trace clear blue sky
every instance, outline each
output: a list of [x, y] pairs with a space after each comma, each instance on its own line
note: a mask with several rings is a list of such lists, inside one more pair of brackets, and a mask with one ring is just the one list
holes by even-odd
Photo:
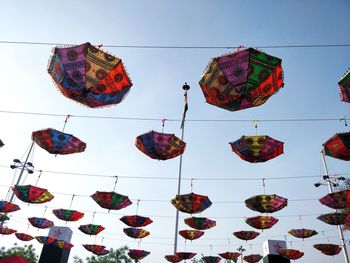
[[[317, 199], [327, 193], [327, 187], [316, 188], [312, 185], [320, 178], [311, 178], [288, 180], [268, 180], [273, 177], [316, 176], [323, 173], [320, 156], [321, 144], [335, 133], [346, 130], [343, 122], [259, 122], [258, 134], [266, 134], [285, 142], [285, 154], [269, 162], [258, 164], [246, 163], [231, 152], [228, 142], [236, 140], [242, 135], [255, 135], [254, 125], [249, 122], [187, 122], [185, 136], [187, 147], [184, 155], [183, 174], [184, 178], [195, 178], [193, 192], [208, 195], [213, 202], [213, 206], [201, 215], [217, 220], [217, 227], [208, 231], [201, 239], [186, 244], [179, 236], [179, 249], [208, 255], [236, 249], [241, 243], [251, 253], [262, 253], [262, 244], [265, 239], [287, 239], [289, 247], [305, 251], [305, 256], [297, 262], [343, 262], [342, 255], [327, 258], [311, 247], [315, 243], [339, 243], [336, 228], [325, 224], [316, 219], [317, 215], [331, 211], [318, 203]], [[271, 45], [350, 44], [350, 2], [345, 0], [301, 1], [243, 1], [227, 0], [209, 1], [205, 0], [73, 1], [13, 1], [2, 2], [0, 21], [0, 40], [66, 43], [78, 44], [88, 41], [95, 45], [236, 46], [242, 45], [249, 47]], [[267, 53], [282, 58], [286, 86], [262, 106], [232, 113], [207, 104], [197, 82], [211, 58], [226, 53], [229, 49], [153, 49], [103, 48], [123, 59], [134, 84], [128, 96], [120, 105], [102, 109], [89, 109], [67, 99], [56, 89], [46, 69], [52, 46], [0, 44], [1, 97], [0, 110], [81, 115], [180, 119], [183, 107], [183, 92], [181, 88], [185, 81], [190, 84], [188, 119], [262, 120], [267, 119], [319, 118], [340, 118], [350, 113], [349, 104], [340, 103], [337, 84], [338, 80], [349, 67], [350, 47], [262, 49]], [[46, 171], [55, 171], [115, 175], [130, 177], [178, 177], [179, 158], [163, 162], [149, 159], [134, 147], [135, 137], [150, 130], [161, 130], [161, 121], [138, 121], [78, 118], [71, 118], [65, 130], [87, 142], [87, 152], [69, 156], [53, 156], [36, 146], [33, 162], [36, 168]], [[126, 244], [131, 248], [137, 248], [139, 243], [125, 236], [122, 231], [123, 225], [118, 219], [123, 215], [136, 213], [136, 202], [126, 209], [106, 214], [88, 196], [97, 191], [113, 190], [113, 179], [43, 172], [38, 185], [57, 193], [45, 215], [57, 224], [63, 224], [52, 215], [51, 208], [69, 208], [71, 194], [83, 195], [74, 199], [73, 209], [89, 211], [81, 221], [67, 224], [74, 230], [72, 255], [89, 256], [81, 244], [95, 242], [94, 238], [81, 234], [76, 228], [81, 224], [89, 224], [92, 219], [92, 210], [97, 212], [94, 222], [106, 225], [106, 230], [95, 241], [112, 248]], [[152, 234], [143, 240], [139, 247], [152, 252], [143, 262], [165, 262], [163, 256], [173, 252], [175, 210], [169, 202], [177, 193], [177, 180], [163, 180], [120, 178], [116, 190], [134, 200], [140, 199], [139, 214], [151, 216], [154, 222], [147, 228]], [[290, 199], [314, 199], [310, 201], [291, 201], [287, 208], [273, 215], [281, 220], [275, 227], [262, 233], [259, 238], [247, 243], [234, 238], [231, 232], [251, 228], [244, 223], [244, 217], [257, 215], [241, 203], [247, 198], [263, 192], [262, 180], [202, 180], [214, 178], [266, 178], [266, 192], [279, 194]], [[0, 166], [9, 166], [14, 158], [21, 158], [30, 143], [31, 131], [49, 127], [62, 129], [64, 117], [48, 117], [29, 115], [0, 113], [1, 126], [0, 137], [6, 145], [0, 149]], [[8, 226], [22, 232], [27, 230], [27, 217], [43, 215], [45, 206], [29, 206], [17, 200], [22, 210], [14, 214]], [[321, 234], [303, 242], [287, 234], [291, 228], [315, 228]], [[331, 173], [350, 173], [348, 163], [327, 158]], [[6, 167], [1, 167], [1, 185], [8, 186], [13, 184], [13, 171]], [[165, 131], [180, 136], [179, 122], [166, 122]], [[26, 177], [25, 184], [35, 184], [39, 172]], [[8, 245], [16, 241], [14, 237], [3, 236], [0, 245]], [[189, 180], [183, 180], [182, 193], [191, 191]], [[28, 232], [34, 235], [46, 235], [47, 231], [38, 231], [30, 226]], [[0, 198], [6, 198], [8, 187], [0, 187]], [[181, 219], [180, 230], [187, 228]], [[181, 213], [182, 219], [188, 216]]]

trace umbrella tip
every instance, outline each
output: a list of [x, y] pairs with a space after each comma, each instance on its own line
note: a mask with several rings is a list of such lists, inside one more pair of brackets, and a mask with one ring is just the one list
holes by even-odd
[[187, 91], [188, 89], [189, 91], [190, 87], [187, 83], [186, 81], [185, 83], [182, 88], [183, 88], [183, 90]]

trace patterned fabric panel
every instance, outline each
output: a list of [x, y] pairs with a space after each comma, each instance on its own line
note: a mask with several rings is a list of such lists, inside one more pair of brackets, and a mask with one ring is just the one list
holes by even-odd
[[57, 239], [53, 237], [47, 236], [36, 236], [35, 239], [40, 243], [45, 245], [49, 244], [53, 244], [53, 243], [57, 242]]
[[50, 228], [50, 227], [54, 226], [54, 225], [53, 221], [51, 221], [45, 218], [33, 217], [29, 218], [28, 219], [32, 226], [42, 229]]
[[22, 233], [15, 233], [15, 235], [17, 238], [18, 239], [22, 241], [29, 241], [34, 239], [34, 237], [28, 234]]
[[342, 213], [327, 213], [329, 214], [324, 214], [316, 218], [327, 224], [334, 225], [342, 225], [346, 223], [350, 222], [350, 217], [348, 214]]
[[128, 197], [114, 192], [97, 192], [91, 196], [102, 208], [105, 208], [111, 210], [118, 210], [126, 207], [132, 204]]
[[216, 226], [216, 221], [214, 221], [204, 217], [192, 217], [184, 220], [185, 224], [186, 224], [191, 227], [198, 230], [206, 230]]
[[227, 252], [223, 253], [220, 253], [219, 256], [225, 259], [234, 261], [235, 262], [236, 262], [238, 258], [241, 254], [237, 252]]
[[55, 197], [45, 189], [40, 188], [35, 186], [28, 185], [22, 186], [17, 185], [12, 188], [13, 191], [17, 197], [18, 198], [24, 202], [31, 203], [44, 203], [50, 201]]
[[0, 201], [0, 212], [7, 213], [14, 212], [20, 210], [20, 207], [18, 205], [5, 201]]
[[318, 232], [314, 230], [310, 229], [293, 229], [288, 232], [288, 233], [294, 236], [295, 237], [305, 239], [303, 238], [308, 238], [318, 234]]
[[196, 230], [180, 230], [179, 233], [183, 238], [190, 240], [194, 240], [199, 238], [204, 235], [204, 231]]
[[83, 247], [87, 250], [91, 252], [96, 255], [100, 256], [101, 255], [105, 255], [109, 253], [109, 250], [107, 250], [106, 251], [105, 246], [99, 245], [95, 245], [83, 244]]
[[299, 250], [289, 249], [282, 249], [278, 250], [278, 253], [282, 256], [292, 260], [296, 260], [300, 258], [304, 255], [304, 252], [298, 251]]
[[342, 249], [339, 245], [331, 244], [314, 244], [313, 247], [320, 251], [324, 254], [326, 255], [333, 256], [339, 254]]
[[245, 256], [244, 255], [243, 260], [249, 263], [256, 263], [260, 261], [263, 257], [261, 255], [257, 254], [253, 254], [249, 255]]
[[256, 238], [256, 237], [260, 235], [260, 233], [253, 231], [236, 231], [238, 232], [234, 232], [233, 235], [242, 240], [252, 240]]
[[344, 102], [350, 103], [350, 70], [348, 70], [341, 79], [338, 83], [341, 95], [341, 100]]
[[255, 217], [247, 218], [246, 221], [247, 224], [257, 229], [268, 229], [275, 225], [279, 220], [271, 216], [257, 216]]
[[127, 225], [133, 227], [141, 227], [146, 226], [152, 223], [153, 222], [150, 218], [146, 217], [138, 216], [139, 215], [134, 215], [132, 216], [123, 216], [120, 220]]
[[257, 211], [263, 213], [272, 213], [280, 210], [287, 206], [288, 202], [286, 198], [276, 195], [257, 195], [245, 200], [245, 203], [247, 207], [254, 211]]
[[135, 239], [139, 238], [141, 239], [148, 236], [150, 233], [150, 232], [144, 229], [140, 228], [124, 228], [123, 231], [126, 235], [132, 238], [136, 238]]
[[79, 212], [79, 211], [63, 209], [54, 209], [53, 212], [57, 218], [58, 218], [65, 221], [76, 221], [80, 219], [84, 216], [84, 213]]
[[328, 194], [319, 200], [322, 204], [334, 209], [340, 209], [349, 208], [350, 206], [350, 190], [344, 190], [342, 191], [337, 192], [329, 194]]
[[136, 262], [139, 260], [141, 260], [150, 254], [150, 252], [144, 250], [134, 249], [129, 249], [128, 256], [133, 259], [137, 261]]
[[207, 196], [200, 195], [193, 193], [189, 193], [191, 194], [179, 195], [175, 197], [175, 198], [171, 200], [171, 202], [179, 211], [192, 214], [197, 213], [199, 213], [203, 211], [212, 205], [212, 203]]
[[350, 159], [350, 132], [346, 132], [344, 133], [340, 133], [336, 134], [326, 142], [323, 145], [325, 154], [334, 158], [341, 159], [339, 160], [349, 161]]
[[103, 226], [99, 225], [87, 224], [88, 225], [83, 225], [79, 226], [79, 230], [84, 233], [90, 235], [96, 235], [105, 229]]

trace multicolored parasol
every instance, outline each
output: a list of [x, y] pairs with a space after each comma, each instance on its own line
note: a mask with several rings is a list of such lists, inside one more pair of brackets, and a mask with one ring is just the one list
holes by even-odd
[[243, 260], [249, 263], [255, 263], [260, 261], [263, 257], [259, 254], [251, 254], [246, 256], [245, 257], [244, 255]]
[[132, 204], [132, 203], [127, 196], [122, 195], [115, 192], [101, 192], [97, 191], [96, 193], [91, 196], [95, 202], [96, 201], [102, 208], [105, 208], [111, 210], [118, 210], [126, 207]]
[[221, 261], [221, 258], [220, 257], [212, 256], [205, 256], [201, 258], [203, 262], [208, 263], [216, 263]]
[[61, 240], [57, 240], [55, 244], [58, 247], [62, 249], [70, 250], [74, 245], [68, 242]]
[[53, 221], [51, 221], [45, 218], [33, 217], [29, 218], [28, 219], [28, 220], [32, 226], [42, 229], [50, 228], [55, 225], [54, 224]]
[[52, 154], [59, 154], [63, 155], [76, 153], [83, 152], [86, 148], [86, 143], [82, 141], [76, 137], [70, 134], [64, 133], [54, 129], [50, 128], [46, 129], [40, 130], [32, 132], [32, 140], [37, 143], [40, 147], [44, 149], [48, 152]]
[[140, 228], [124, 228], [123, 231], [126, 235], [132, 238], [136, 238], [134, 239], [141, 238], [139, 239], [146, 237], [150, 234], [150, 232], [144, 229]]
[[83, 217], [84, 215], [84, 213], [79, 212], [79, 211], [63, 209], [56, 209], [52, 211], [56, 217], [62, 220], [67, 221], [77, 221]]
[[0, 234], [3, 235], [9, 235], [14, 233], [18, 231], [16, 230], [5, 227], [0, 227]]
[[0, 201], [0, 212], [5, 213], [9, 213], [14, 212], [20, 210], [20, 207], [18, 205], [5, 201]]
[[327, 155], [331, 157], [346, 161], [350, 161], [350, 132], [347, 132], [343, 133], [337, 133], [323, 144], [324, 150], [325, 155]]
[[292, 249], [280, 249], [276, 252], [282, 256], [292, 260], [296, 260], [301, 258], [304, 254], [305, 253], [298, 250]]
[[78, 230], [79, 229], [82, 232], [89, 235], [96, 235], [98, 234], [105, 229], [104, 227], [100, 225], [88, 224], [87, 225], [83, 225], [79, 226]]
[[136, 139], [136, 147], [141, 151], [153, 159], [161, 160], [165, 160], [170, 159], [176, 157], [180, 155], [185, 151], [186, 143], [181, 140], [173, 134], [159, 133], [154, 131], [150, 131], [150, 132], [140, 135]]
[[313, 247], [320, 251], [324, 254], [326, 255], [333, 256], [339, 254], [342, 249], [339, 245], [331, 244], [314, 244]]
[[167, 255], [163, 257], [169, 262], [174, 263], [176, 263], [182, 261], [183, 259], [177, 255]]
[[264, 103], [283, 86], [283, 71], [281, 65], [281, 59], [269, 55], [253, 48], [249, 48], [240, 51], [214, 58], [205, 71], [199, 83], [206, 99], [207, 103], [211, 104], [230, 111], [235, 111], [257, 106], [261, 105]]
[[123, 216], [120, 220], [127, 225], [133, 227], [143, 227], [148, 225], [152, 223], [153, 222], [150, 218], [136, 215], [132, 215], [130, 216]]
[[252, 240], [256, 238], [256, 237], [260, 235], [260, 233], [253, 231], [236, 231], [238, 232], [233, 232], [233, 235], [238, 238], [242, 240]]
[[128, 256], [133, 259], [134, 259], [136, 263], [137, 262], [140, 260], [141, 260], [150, 254], [150, 252], [144, 250], [134, 249], [129, 249]]
[[254, 211], [257, 211], [263, 213], [272, 213], [280, 210], [287, 206], [288, 202], [289, 201], [285, 198], [274, 194], [270, 195], [257, 195], [245, 200], [245, 203], [247, 207]]
[[2, 222], [6, 221], [10, 219], [6, 214], [0, 214], [0, 222]]
[[180, 230], [179, 233], [183, 238], [190, 240], [194, 240], [199, 238], [204, 235], [204, 231], [196, 230]]
[[310, 229], [306, 229], [302, 228], [303, 229], [292, 229], [289, 231], [287, 232], [297, 238], [302, 238], [302, 239], [311, 237], [318, 234], [318, 232], [314, 230]]
[[57, 239], [53, 237], [47, 236], [36, 236], [35, 239], [40, 243], [45, 245], [52, 244], [56, 243], [57, 241]]
[[316, 218], [327, 224], [334, 225], [342, 225], [346, 223], [350, 222], [350, 217], [348, 214], [344, 213], [327, 213], [329, 214], [324, 214]]
[[87, 250], [93, 253], [94, 254], [99, 256], [108, 254], [109, 252], [109, 250], [107, 250], [106, 251], [105, 246], [92, 244], [83, 244], [82, 246]]
[[30, 185], [15, 185], [12, 189], [17, 198], [23, 201], [23, 202], [32, 203], [43, 203], [51, 201], [54, 197], [52, 194], [45, 189]]
[[186, 224], [191, 227], [198, 230], [206, 230], [216, 226], [216, 221], [203, 217], [192, 217], [184, 219], [185, 224]]
[[239, 139], [235, 141], [230, 143], [233, 152], [234, 152], [242, 159], [249, 162], [254, 163], [264, 162], [272, 159], [278, 156], [283, 153], [283, 147], [284, 143], [265, 135], [261, 136], [243, 136]]
[[232, 261], [236, 262], [238, 258], [241, 254], [242, 253], [234, 252], [223, 252], [225, 253], [220, 253], [219, 256], [227, 260], [232, 260]]
[[18, 239], [22, 241], [30, 241], [34, 239], [34, 237], [28, 234], [24, 233], [15, 233], [15, 235], [17, 238]]
[[339, 81], [338, 83], [341, 95], [341, 101], [349, 103], [350, 101], [350, 69], [348, 69], [348, 70], [342, 77]]
[[268, 229], [270, 228], [278, 222], [279, 220], [271, 216], [257, 216], [255, 217], [247, 218], [245, 222], [252, 227], [256, 228], [257, 229]]
[[55, 47], [49, 66], [48, 71], [52, 77], [56, 85], [63, 95], [69, 98], [92, 108], [101, 107], [120, 103], [128, 93], [132, 84], [126, 72], [121, 59], [104, 52], [88, 43], [75, 46], [62, 48]]
[[192, 193], [181, 195], [177, 195], [173, 200], [172, 198], [171, 202], [179, 211], [190, 214], [199, 213], [203, 211], [212, 205], [212, 203], [207, 196], [201, 195], [196, 194], [192, 192]]
[[191, 259], [195, 256], [196, 256], [197, 253], [189, 252], [176, 252], [176, 253], [174, 254], [180, 258], [182, 259], [180, 260], [186, 260]]
[[344, 191], [339, 191], [337, 192], [328, 194], [320, 199], [319, 198], [320, 203], [334, 209], [340, 209], [349, 208], [350, 206], [350, 190], [342, 190]]

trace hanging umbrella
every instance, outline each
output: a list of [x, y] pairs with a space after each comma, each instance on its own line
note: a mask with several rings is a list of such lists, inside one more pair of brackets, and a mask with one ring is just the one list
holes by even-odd
[[104, 227], [100, 225], [88, 224], [87, 225], [83, 225], [79, 226], [79, 230], [84, 233], [90, 235], [96, 235], [105, 229]]
[[152, 223], [153, 222], [150, 218], [136, 215], [132, 215], [130, 216], [123, 216], [120, 220], [127, 225], [133, 227], [143, 227], [148, 225]]
[[196, 230], [181, 230], [180, 229], [179, 234], [186, 239], [190, 240], [194, 240], [200, 238], [203, 234], [204, 236], [204, 231]]
[[280, 210], [287, 206], [288, 201], [286, 198], [273, 194], [271, 195], [257, 195], [245, 200], [245, 203], [247, 207], [254, 211], [257, 211], [263, 213], [272, 213]]
[[350, 68], [342, 77], [338, 83], [340, 89], [341, 97], [341, 101], [349, 103], [350, 101]]
[[128, 255], [130, 255], [128, 256], [136, 261], [134, 262], [139, 262], [137, 261], [141, 260], [150, 254], [150, 252], [144, 250], [134, 249], [129, 249]]
[[318, 234], [318, 232], [314, 230], [310, 229], [306, 229], [302, 228], [303, 229], [291, 229], [288, 233], [294, 236], [295, 237], [305, 239], [303, 238], [308, 238]]
[[173, 158], [178, 156], [183, 153], [185, 149], [186, 143], [181, 140], [173, 134], [159, 133], [154, 131], [150, 131], [150, 132], [140, 135], [136, 139], [136, 147], [141, 151], [153, 159], [161, 160], [165, 160]]
[[210, 63], [204, 73], [199, 83], [206, 99], [207, 103], [211, 104], [230, 111], [235, 111], [257, 106], [264, 103], [283, 86], [283, 71], [281, 65], [281, 59], [269, 55], [253, 48], [250, 48], [214, 58]]
[[53, 212], [57, 218], [58, 218], [65, 221], [77, 221], [83, 217], [84, 215], [84, 213], [79, 212], [79, 211], [63, 209], [54, 209]]
[[15, 235], [19, 240], [24, 241], [30, 241], [34, 239], [34, 237], [28, 234], [24, 233], [15, 233]]
[[109, 252], [109, 250], [107, 250], [106, 251], [105, 246], [93, 244], [83, 244], [82, 246], [87, 250], [93, 253], [94, 254], [99, 256], [108, 254]]
[[263, 257], [259, 254], [250, 254], [252, 255], [248, 255], [243, 257], [244, 261], [248, 262], [249, 263], [255, 263], [260, 261]]
[[212, 256], [205, 256], [201, 258], [203, 259], [202, 260], [206, 263], [216, 263], [221, 261], [221, 258], [220, 257]]
[[167, 255], [163, 257], [169, 262], [174, 263], [176, 263], [182, 261], [183, 259], [177, 255]]
[[123, 231], [126, 235], [132, 238], [136, 238], [134, 239], [141, 238], [139, 239], [146, 237], [151, 233], [146, 230], [141, 228], [124, 228]]
[[17, 198], [23, 201], [23, 202], [32, 203], [43, 203], [51, 201], [54, 197], [52, 194], [45, 189], [30, 185], [25, 185], [19, 186], [21, 185], [15, 185], [12, 189]]
[[301, 258], [304, 254], [304, 253], [298, 250], [290, 249], [279, 249], [277, 252], [282, 256], [292, 260], [296, 260]]
[[36, 236], [35, 239], [40, 243], [45, 245], [52, 244], [56, 243], [57, 241], [57, 239], [53, 237], [47, 236]]
[[86, 143], [82, 141], [76, 137], [70, 134], [64, 133], [54, 129], [50, 128], [46, 129], [40, 130], [32, 132], [32, 140], [36, 142], [40, 147], [44, 149], [48, 152], [52, 154], [59, 154], [63, 155], [76, 153], [83, 152], [86, 147]]
[[227, 260], [231, 260], [235, 262], [236, 262], [238, 258], [241, 254], [242, 253], [234, 252], [226, 252], [224, 253], [220, 253], [219, 256]]
[[118, 210], [126, 207], [132, 204], [128, 197], [114, 192], [101, 192], [97, 191], [96, 193], [91, 196], [95, 202], [96, 201], [102, 208], [105, 208], [111, 210]]
[[70, 250], [74, 245], [68, 242], [61, 240], [57, 240], [55, 244], [58, 247], [62, 249]]
[[18, 231], [16, 230], [4, 227], [0, 227], [0, 234], [3, 235], [9, 235], [14, 233]]
[[49, 66], [48, 71], [56, 85], [63, 95], [69, 98], [92, 108], [101, 107], [120, 103], [128, 93], [132, 84], [126, 72], [121, 59], [104, 52], [88, 43], [75, 46], [62, 48], [55, 47]]
[[33, 217], [29, 218], [28, 219], [28, 220], [32, 226], [42, 229], [50, 228], [55, 225], [54, 224], [53, 221], [51, 221], [45, 218]]
[[322, 204], [334, 209], [340, 209], [349, 208], [350, 206], [350, 190], [342, 190], [344, 191], [340, 191], [333, 193], [328, 194], [319, 200], [321, 204]]
[[197, 253], [189, 252], [176, 252], [176, 253], [174, 254], [180, 258], [182, 259], [180, 260], [186, 260], [191, 259], [195, 256], [196, 256]]
[[0, 214], [0, 222], [2, 222], [6, 221], [10, 219], [6, 214]]
[[246, 223], [252, 227], [259, 229], [268, 229], [270, 228], [278, 222], [279, 220], [271, 216], [257, 216], [255, 217], [247, 218], [246, 221]]
[[212, 205], [212, 203], [207, 196], [200, 195], [193, 193], [188, 193], [190, 194], [178, 195], [173, 199], [172, 198], [171, 202], [179, 211], [190, 214], [199, 213], [203, 211]]
[[260, 235], [260, 233], [253, 231], [239, 231], [237, 232], [233, 232], [233, 235], [238, 238], [242, 240], [252, 240], [256, 238], [256, 237]]
[[214, 221], [204, 217], [192, 217], [184, 219], [185, 224], [186, 224], [191, 227], [198, 230], [206, 230], [216, 226], [216, 221]]
[[0, 148], [1, 148], [5, 145], [2, 141], [1, 139], [0, 141]]
[[0, 212], [4, 213], [8, 213], [13, 212], [20, 210], [20, 207], [18, 205], [5, 201], [0, 201]]
[[342, 225], [346, 223], [350, 222], [350, 218], [348, 214], [342, 213], [327, 213], [329, 214], [324, 214], [316, 218], [318, 219], [325, 223], [332, 225]]
[[325, 155], [327, 155], [331, 157], [346, 161], [350, 161], [350, 132], [347, 132], [343, 133], [337, 133], [323, 144], [324, 150]]
[[313, 247], [320, 251], [324, 254], [326, 255], [333, 256], [339, 254], [342, 248], [340, 246], [333, 244], [314, 244]]
[[274, 158], [278, 156], [283, 153], [283, 147], [284, 143], [266, 135], [261, 136], [243, 136], [239, 139], [235, 141], [230, 143], [233, 152], [234, 152], [242, 159], [249, 162], [253, 163], [264, 162]]

